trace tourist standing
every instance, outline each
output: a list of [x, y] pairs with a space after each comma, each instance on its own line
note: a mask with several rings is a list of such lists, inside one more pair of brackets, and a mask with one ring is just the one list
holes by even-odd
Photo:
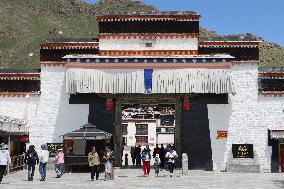
[[49, 157], [49, 153], [47, 144], [42, 144], [41, 147], [41, 149], [38, 154], [39, 158], [39, 162], [40, 162], [39, 166], [39, 170], [41, 177], [40, 181], [45, 181], [46, 175], [46, 167]]
[[55, 169], [57, 176], [57, 178], [60, 178], [63, 174], [64, 157], [64, 153], [62, 148], [58, 148], [55, 159], [54, 159], [53, 163], [55, 163]]
[[9, 151], [5, 149], [5, 145], [3, 142], [0, 146], [0, 184], [1, 184], [5, 171], [7, 167], [11, 162], [10, 155], [9, 156]]
[[146, 147], [142, 152], [141, 159], [142, 157], [143, 164], [143, 168], [144, 176], [146, 177], [148, 174], [149, 176], [150, 170], [151, 154], [150, 152], [151, 150], [149, 149], [149, 145], [146, 145]]
[[136, 148], [135, 152], [136, 150], [135, 155], [136, 153], [136, 166], [140, 166], [141, 164], [141, 145], [140, 145]]
[[88, 159], [89, 165], [91, 169], [91, 180], [94, 181], [94, 175], [96, 175], [96, 180], [98, 180], [99, 176], [100, 166], [99, 168], [100, 164], [99, 156], [98, 154], [95, 147], [92, 147], [92, 149], [90, 153], [88, 155]]
[[25, 155], [25, 163], [27, 164], [28, 170], [28, 181], [33, 181], [34, 173], [35, 169], [35, 165], [38, 164], [39, 164], [39, 160], [37, 152], [35, 151], [35, 147], [34, 145], [30, 145], [28, 150], [27, 151]]
[[110, 147], [106, 147], [105, 155], [104, 156], [104, 160], [106, 161], [105, 166], [105, 181], [108, 180], [113, 180], [114, 178], [114, 172], [113, 167], [114, 155], [113, 151], [111, 151]]
[[164, 168], [165, 164], [165, 155], [166, 155], [164, 146], [162, 145], [164, 144], [161, 144], [160, 153], [159, 151], [159, 156], [161, 161], [160, 166], [162, 168]]
[[135, 165], [136, 155], [135, 151], [135, 147], [132, 146], [130, 152], [132, 160], [133, 167]]
[[176, 152], [173, 148], [173, 146], [169, 146], [169, 151], [167, 152], [165, 157], [166, 157], [170, 172], [170, 177], [174, 176], [173, 175], [173, 171], [175, 164], [175, 160], [178, 156]]
[[157, 143], [156, 146], [154, 149], [153, 153], [153, 157], [156, 157], [156, 154], [159, 154], [160, 156], [160, 149]]

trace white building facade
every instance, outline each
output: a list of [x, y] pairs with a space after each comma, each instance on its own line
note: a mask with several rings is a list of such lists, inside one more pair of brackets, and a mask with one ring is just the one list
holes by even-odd
[[[62, 42], [54, 41], [41, 44], [41, 55], [40, 90], [20, 91], [6, 90], [8, 84], [2, 82], [0, 86], [0, 115], [26, 120], [29, 136], [30, 144], [34, 144], [38, 149], [42, 143], [62, 143], [64, 134], [77, 129], [90, 120], [90, 103], [70, 103], [71, 96], [84, 93], [122, 95], [132, 94], [149, 95], [168, 95], [173, 94], [181, 97], [179, 110], [184, 110], [184, 114], [177, 119], [182, 130], [178, 130], [180, 136], [187, 136], [181, 138], [190, 145], [194, 146], [203, 140], [201, 135], [190, 138], [188, 131], [199, 132], [198, 128], [191, 127], [191, 123], [196, 122], [190, 116], [200, 116], [194, 114], [195, 108], [199, 108], [198, 95], [227, 95], [227, 103], [207, 103], [205, 110], [197, 109], [201, 115], [207, 115], [209, 144], [211, 153], [205, 154], [212, 157], [212, 170], [216, 171], [243, 172], [263, 172], [282, 171], [281, 166], [273, 161], [278, 155], [278, 161], [282, 161], [283, 157], [279, 157], [280, 151], [277, 147], [283, 140], [271, 137], [273, 133], [284, 131], [284, 100], [282, 88], [271, 91], [263, 91], [260, 87], [261, 78], [271, 77], [282, 81], [284, 76], [283, 71], [271, 71], [264, 77], [258, 67], [259, 59], [255, 58], [255, 54], [259, 53], [259, 42], [253, 39], [249, 40], [210, 39], [202, 39], [198, 37], [197, 25], [199, 20], [199, 15], [195, 13], [171, 14], [128, 15], [98, 16], [100, 29], [99, 42], [82, 41]], [[148, 126], [148, 143], [154, 144], [173, 143], [177, 144], [176, 136], [157, 133], [157, 122], [150, 122]], [[136, 27], [146, 28], [147, 22], [154, 24], [149, 34], [139, 33], [128, 28], [123, 29], [114, 24], [121, 23], [142, 22]], [[127, 146], [134, 146], [137, 142], [136, 123], [128, 121], [127, 135], [120, 135], [127, 138]], [[180, 30], [162, 29], [160, 34], [151, 34], [158, 26], [155, 20], [164, 19], [165, 26], [169, 20], [175, 19], [177, 23], [172, 23], [172, 27], [181, 28]], [[187, 145], [178, 142], [179, 152], [188, 154], [193, 169], [199, 169], [199, 163], [191, 153], [198, 150], [193, 148], [182, 151]], [[32, 76], [23, 77], [23, 73], [10, 72], [0, 73], [1, 80], [6, 82], [18, 78], [25, 81]], [[191, 105], [187, 110], [183, 109], [184, 101], [187, 96]], [[240, 154], [232, 148], [237, 145], [239, 149], [250, 148]], [[152, 70], [151, 81], [146, 77], [148, 69]], [[117, 30], [109, 28], [106, 23], [111, 23], [115, 25]], [[186, 22], [189, 28], [186, 33], [182, 22]], [[186, 111], [189, 111], [189, 122], [186, 118]], [[220, 53], [211, 54], [216, 51]], [[219, 55], [224, 53], [228, 55]]]

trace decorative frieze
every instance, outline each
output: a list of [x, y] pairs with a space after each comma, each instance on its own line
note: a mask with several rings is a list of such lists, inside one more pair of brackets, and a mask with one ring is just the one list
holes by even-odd
[[40, 80], [40, 73], [0, 73], [0, 80]]
[[183, 20], [187, 20], [198, 21], [200, 17], [201, 16], [197, 14], [192, 12], [193, 13], [183, 14], [158, 14], [152, 13], [143, 15], [139, 14], [123, 15], [100, 15], [96, 16], [96, 20], [97, 18], [98, 22], [107, 21], [121, 21], [125, 20], [130, 21], [143, 21], [147, 20], [156, 21], [161, 21], [172, 20], [176, 21]]
[[129, 50], [100, 50], [99, 53], [99, 55], [104, 56], [163, 56], [182, 55], [196, 55], [198, 54], [198, 50], [133, 50], [135, 51]]
[[98, 49], [99, 45], [99, 43], [97, 42], [81, 42], [83, 43], [77, 42], [73, 42], [71, 43], [44, 43], [40, 45], [41, 49]]
[[30, 95], [40, 95], [41, 92], [39, 91], [37, 92], [0, 92], [0, 97], [26, 97]]
[[181, 34], [177, 33], [157, 33], [153, 34], [147, 33], [149, 34], [130, 33], [120, 33], [114, 34], [102, 33], [98, 35], [99, 40], [100, 39], [172, 39], [179, 38], [183, 39], [190, 38], [198, 38], [199, 35], [196, 33], [185, 33]]
[[207, 63], [230, 62], [235, 59], [234, 58], [233, 56], [227, 55], [195, 55], [173, 56], [167, 56], [161, 57], [163, 56], [158, 57], [154, 56], [144, 56], [146, 57], [140, 56], [135, 57], [130, 56], [122, 57], [103, 56], [93, 55], [65, 55], [67, 56], [63, 57], [67, 62], [88, 63], [129, 63], [133, 64], [137, 63], [146, 63], [144, 64], [151, 63], [183, 63]]
[[46, 66], [57, 67], [61, 67], [66, 65], [66, 62], [64, 61], [42, 61], [40, 62], [41, 66]]
[[199, 44], [200, 47], [209, 47], [213, 48], [224, 47], [249, 47], [253, 48], [258, 47], [261, 41], [200, 41]]

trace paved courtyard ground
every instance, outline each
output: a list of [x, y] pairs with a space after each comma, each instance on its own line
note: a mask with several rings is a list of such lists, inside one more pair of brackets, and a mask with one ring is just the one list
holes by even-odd
[[50, 170], [48, 172], [47, 181], [43, 182], [39, 181], [40, 177], [37, 171], [33, 182], [28, 182], [26, 176], [28, 172], [24, 171], [15, 173], [4, 178], [3, 182], [0, 186], [0, 189], [74, 189], [85, 189], [89, 188], [112, 189], [178, 189], [176, 188], [189, 189], [191, 188], [196, 189], [210, 188], [227, 189], [232, 189], [236, 188], [245, 189], [259, 189], [257, 188], [265, 189], [284, 188], [284, 174], [266, 173], [267, 174], [258, 173], [219, 173], [199, 171], [190, 171], [188, 176], [182, 176], [180, 171], [176, 171], [173, 178], [170, 178], [168, 172], [164, 172], [162, 171], [159, 177], [154, 177], [152, 169], [149, 177], [142, 177], [142, 171], [138, 169], [115, 169], [115, 181], [103, 181], [103, 174], [98, 181], [91, 182], [89, 173], [67, 173], [60, 179], [55, 178], [55, 172]]

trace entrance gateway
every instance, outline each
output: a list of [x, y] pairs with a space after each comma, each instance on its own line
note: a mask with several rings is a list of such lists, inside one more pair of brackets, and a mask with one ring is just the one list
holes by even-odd
[[[128, 104], [136, 105], [167, 104], [173, 105], [175, 111], [174, 120], [175, 124], [173, 144], [179, 156], [177, 166], [181, 166], [182, 153], [187, 153], [190, 160], [189, 168], [194, 169], [213, 170], [212, 154], [207, 104], [228, 104], [228, 94], [233, 91], [231, 84], [230, 73], [231, 62], [235, 58], [229, 55], [198, 55], [199, 15], [193, 12], [171, 12], [161, 13], [136, 13], [125, 15], [103, 15], [97, 16], [99, 27], [99, 52], [92, 54], [67, 55], [62, 58], [66, 61], [66, 92], [70, 94], [70, 104], [89, 104], [89, 123], [94, 125], [99, 129], [112, 134], [113, 147], [115, 154], [114, 166], [121, 166], [123, 154], [123, 136], [122, 127], [123, 123], [122, 116], [122, 107]], [[135, 144], [139, 143], [141, 137], [137, 136]]]
[[[75, 95], [71, 95], [70, 100], [70, 104], [89, 104], [89, 123], [96, 125], [97, 128], [113, 134], [113, 146], [115, 154], [115, 166], [122, 166], [121, 157], [122, 157], [123, 135], [121, 126], [122, 124], [122, 106], [125, 104], [173, 104], [175, 107], [175, 123], [174, 144], [178, 154], [187, 153], [190, 158], [189, 168], [191, 169], [212, 170], [213, 166], [212, 159], [212, 155], [210, 135], [208, 115], [207, 104], [226, 104], [228, 100], [227, 94], [202, 94], [190, 96], [190, 108], [188, 109], [184, 106], [187, 101], [182, 94], [162, 95], [144, 95], [140, 94], [124, 95], [115, 95], [111, 96], [92, 94], [77, 94]], [[106, 106], [110, 100], [111, 99], [114, 108], [107, 110]], [[181, 167], [181, 158], [179, 158], [177, 162], [177, 166]]]

